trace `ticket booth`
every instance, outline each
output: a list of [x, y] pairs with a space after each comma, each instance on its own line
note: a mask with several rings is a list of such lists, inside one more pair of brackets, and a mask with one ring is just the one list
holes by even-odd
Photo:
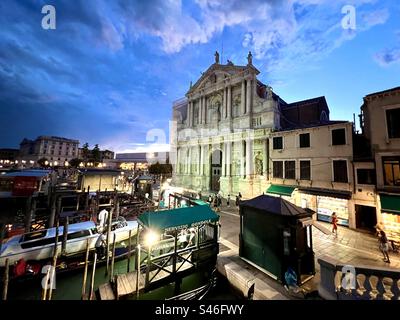
[[240, 215], [239, 256], [244, 260], [266, 273], [278, 281], [284, 282], [284, 276], [289, 267], [296, 272], [299, 285], [310, 279], [315, 275], [314, 253], [312, 247], [312, 213], [308, 212], [281, 198], [266, 195], [262, 195], [252, 199], [240, 203]]

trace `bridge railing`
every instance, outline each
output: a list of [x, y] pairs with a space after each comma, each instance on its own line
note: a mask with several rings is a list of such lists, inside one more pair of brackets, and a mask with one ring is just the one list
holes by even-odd
[[400, 300], [400, 270], [382, 267], [359, 265], [347, 265], [339, 262], [327, 256], [318, 259], [320, 270], [321, 279], [318, 291], [321, 297], [328, 300]]

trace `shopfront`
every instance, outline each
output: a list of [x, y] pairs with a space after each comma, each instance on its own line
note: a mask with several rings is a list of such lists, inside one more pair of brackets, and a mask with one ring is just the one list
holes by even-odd
[[381, 214], [382, 222], [384, 226], [384, 229], [389, 240], [393, 241], [400, 244], [400, 196], [396, 195], [380, 194]]
[[295, 204], [295, 201], [293, 193], [295, 189], [295, 187], [282, 185], [273, 185], [273, 184], [265, 191], [270, 195], [280, 197], [294, 204]]
[[351, 197], [351, 192], [335, 192], [331, 190], [319, 189], [313, 189], [309, 188], [305, 189], [301, 188], [299, 190], [302, 207], [306, 207], [314, 210], [317, 214], [317, 220], [327, 222], [331, 222], [331, 216], [334, 211], [338, 218], [338, 224], [344, 226], [349, 226], [349, 200]]

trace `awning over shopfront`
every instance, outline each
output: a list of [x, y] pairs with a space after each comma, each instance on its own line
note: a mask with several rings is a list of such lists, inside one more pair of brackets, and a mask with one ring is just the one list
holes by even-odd
[[389, 213], [400, 214], [400, 196], [390, 195], [384, 194], [380, 194], [381, 207], [381, 211]]
[[272, 194], [276, 194], [286, 196], [291, 196], [295, 188], [295, 187], [279, 185], [271, 185], [267, 190], [266, 192]]
[[319, 188], [299, 188], [298, 191], [302, 193], [320, 196], [330, 197], [334, 198], [345, 199], [349, 200], [352, 196], [352, 193], [348, 191], [334, 190], [325, 189]]

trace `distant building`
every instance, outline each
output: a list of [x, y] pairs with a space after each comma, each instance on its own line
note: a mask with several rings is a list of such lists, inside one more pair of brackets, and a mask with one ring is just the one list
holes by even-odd
[[40, 136], [34, 140], [25, 139], [21, 142], [20, 149], [19, 160], [30, 161], [34, 161], [36, 162], [40, 159], [44, 158], [51, 163], [55, 165], [63, 165], [65, 162], [78, 157], [78, 153], [79, 141], [60, 137], [50, 136]]
[[15, 161], [17, 158], [19, 153], [19, 149], [2, 148], [1, 150], [0, 148], [0, 161], [4, 161], [6, 160], [11, 161]]
[[117, 153], [114, 160], [110, 160], [106, 161], [107, 167], [111, 167], [120, 169], [125, 170], [144, 171], [148, 170], [149, 165], [157, 162], [162, 163], [167, 163], [169, 160], [169, 152], [133, 152], [131, 153]]
[[[104, 162], [104, 160], [113, 160], [115, 155], [113, 151], [107, 150], [100, 150], [100, 156], [99, 160], [100, 162]], [[83, 148], [79, 148], [78, 158], [84, 160], [85, 160], [85, 155], [84, 154]], [[93, 155], [93, 150], [87, 150], [89, 151], [87, 156], [86, 157], [87, 158], [86, 160], [90, 160], [94, 158]]]

